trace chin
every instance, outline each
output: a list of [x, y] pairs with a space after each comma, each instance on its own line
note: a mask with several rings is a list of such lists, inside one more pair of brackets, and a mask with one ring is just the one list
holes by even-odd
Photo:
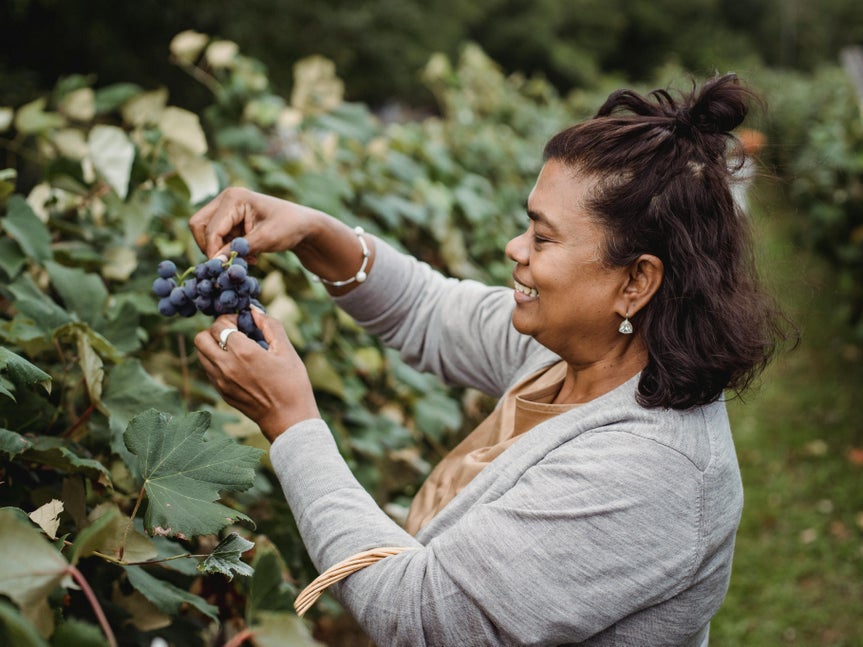
[[515, 312], [512, 318], [512, 323], [515, 330], [522, 334], [533, 336], [530, 330], [524, 323], [519, 321], [519, 318]]

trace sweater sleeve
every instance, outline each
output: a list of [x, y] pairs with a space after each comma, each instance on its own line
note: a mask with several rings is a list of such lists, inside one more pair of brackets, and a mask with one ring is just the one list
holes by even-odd
[[[339, 455], [326, 424], [318, 419], [297, 424], [277, 439], [271, 450], [272, 461], [311, 557], [320, 570], [370, 547], [393, 545], [417, 548], [387, 558], [352, 575], [332, 588], [376, 644], [418, 647], [436, 645], [540, 645], [583, 641], [631, 614], [671, 598], [687, 587], [700, 554], [700, 472], [684, 457], [658, 443], [620, 432], [588, 433], [553, 450], [521, 475], [502, 495], [471, 507], [453, 527], [422, 545], [390, 520], [356, 481]], [[681, 625], [699, 619], [681, 619]]]
[[411, 256], [403, 254], [377, 238], [375, 263], [365, 283], [344, 296], [334, 298], [335, 302], [368, 331], [376, 335], [388, 346], [399, 350], [402, 358], [417, 370], [432, 372], [449, 385], [470, 386], [499, 397], [512, 381], [517, 370], [523, 367], [525, 358], [540, 347], [533, 339], [517, 332], [510, 322], [514, 303], [511, 289], [487, 286], [475, 281], [447, 278]]

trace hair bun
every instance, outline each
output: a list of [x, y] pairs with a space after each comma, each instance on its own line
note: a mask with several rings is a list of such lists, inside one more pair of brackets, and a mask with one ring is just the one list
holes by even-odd
[[728, 134], [743, 122], [748, 112], [749, 101], [752, 97], [751, 93], [740, 85], [736, 74], [728, 73], [706, 82], [698, 93], [694, 93], [681, 103], [673, 117], [676, 131], [686, 134], [696, 131], [707, 134]]

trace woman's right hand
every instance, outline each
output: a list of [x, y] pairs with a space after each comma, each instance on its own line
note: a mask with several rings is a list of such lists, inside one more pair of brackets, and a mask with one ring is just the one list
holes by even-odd
[[249, 260], [253, 262], [258, 253], [277, 252], [293, 249], [310, 234], [313, 220], [322, 216], [320, 212], [291, 202], [237, 187], [233, 187], [225, 190], [193, 215], [188, 224], [198, 245], [209, 259], [219, 255], [227, 257], [230, 253], [230, 240], [240, 236], [245, 237], [250, 247]]

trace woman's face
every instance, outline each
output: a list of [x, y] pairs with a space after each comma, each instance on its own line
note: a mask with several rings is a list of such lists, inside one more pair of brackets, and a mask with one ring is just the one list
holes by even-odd
[[512, 319], [516, 330], [529, 335], [571, 363], [590, 364], [609, 357], [621, 335], [616, 331], [626, 306], [622, 296], [628, 279], [628, 269], [606, 267], [602, 262], [605, 237], [603, 229], [591, 220], [585, 208], [585, 198], [595, 181], [591, 178], [580, 176], [572, 168], [551, 159], [543, 167], [528, 200], [529, 227], [526, 232], [511, 240], [506, 247], [507, 256], [517, 263], [513, 273], [516, 305]]

